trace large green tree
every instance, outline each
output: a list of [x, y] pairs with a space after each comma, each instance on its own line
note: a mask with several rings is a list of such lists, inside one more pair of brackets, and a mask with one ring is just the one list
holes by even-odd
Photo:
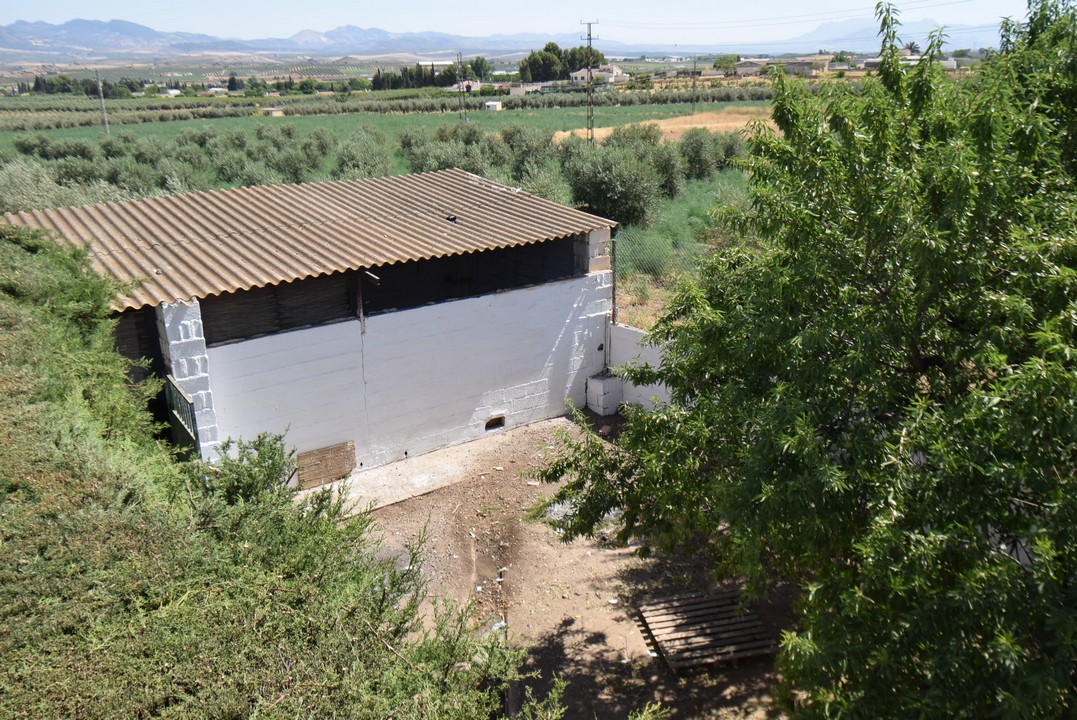
[[902, 66], [896, 11], [881, 4], [882, 65], [858, 88], [836, 82], [813, 94], [797, 81], [775, 74], [774, 131], [759, 126], [750, 144], [751, 210], [731, 219], [766, 239], [763, 251], [723, 251], [704, 267], [700, 281], [683, 289], [651, 336], [665, 347], [662, 367], [627, 371], [638, 382], [663, 382], [673, 400], [651, 413], [630, 407], [618, 447], [609, 448], [592, 435], [574, 443], [544, 474], [570, 480], [559, 496], [573, 499], [575, 512], [564, 521], [568, 537], [591, 532], [613, 507], [623, 510], [623, 533], [709, 553], [717, 569], [745, 576], [760, 590], [774, 580], [793, 580], [802, 587], [796, 626], [785, 636], [780, 661], [794, 711], [807, 717], [1074, 717], [1077, 664], [1077, 168], [1077, 22], [1071, 2], [1031, 0], [1027, 23], [1005, 23], [1000, 51], [971, 80], [952, 82], [937, 67], [941, 37], [930, 39], [922, 63]]

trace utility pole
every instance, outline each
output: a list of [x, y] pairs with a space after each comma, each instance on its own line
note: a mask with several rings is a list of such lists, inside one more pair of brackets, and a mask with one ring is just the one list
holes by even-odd
[[459, 51], [457, 54], [457, 69], [458, 89], [460, 97], [460, 110], [462, 121], [466, 123], [468, 122], [465, 100], [464, 99], [464, 68], [462, 60], [462, 56]]
[[592, 25], [599, 23], [597, 21], [581, 21], [582, 24], [587, 26], [587, 34], [586, 38], [587, 44], [587, 138], [590, 145], [594, 146], [594, 112], [593, 95], [594, 85], [592, 67], [593, 62], [592, 45], [593, 36], [592, 33]]
[[99, 72], [99, 70], [95, 68], [95, 73], [102, 117], [102, 123], [103, 129], [106, 135], [110, 133], [103, 93], [103, 87]]
[[692, 86], [692, 114], [694, 115], [696, 111], [697, 93], [697, 62], [698, 56], [693, 54]]

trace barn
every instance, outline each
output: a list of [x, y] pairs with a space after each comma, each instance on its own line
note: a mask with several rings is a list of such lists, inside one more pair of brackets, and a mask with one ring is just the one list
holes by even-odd
[[608, 256], [613, 221], [568, 208], [456, 169], [398, 177], [231, 189], [84, 207], [22, 212], [3, 217], [6, 223], [50, 230], [61, 243], [87, 245], [95, 267], [122, 287], [115, 300], [118, 345], [127, 356], [150, 358], [150, 370], [165, 378], [167, 411], [177, 436], [213, 460], [224, 438], [250, 438], [263, 431], [284, 432], [316, 481], [315, 470], [335, 477], [473, 439], [498, 430], [564, 414], [566, 398], [578, 407], [586, 403], [587, 379], [606, 367], [613, 280]]

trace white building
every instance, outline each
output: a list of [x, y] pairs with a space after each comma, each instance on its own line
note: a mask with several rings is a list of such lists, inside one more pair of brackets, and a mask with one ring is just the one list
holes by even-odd
[[95, 268], [130, 289], [116, 299], [118, 345], [128, 356], [149, 358], [154, 371], [167, 378], [168, 415], [179, 437], [186, 436], [204, 457], [213, 459], [223, 438], [251, 438], [264, 431], [283, 433], [310, 466], [325, 465], [334, 477], [565, 413], [565, 400], [584, 406], [588, 379], [606, 368], [612, 285], [608, 248], [613, 223], [455, 169], [401, 177], [231, 189], [94, 206], [18, 213], [2, 218], [7, 223], [48, 229], [67, 244], [88, 244]]

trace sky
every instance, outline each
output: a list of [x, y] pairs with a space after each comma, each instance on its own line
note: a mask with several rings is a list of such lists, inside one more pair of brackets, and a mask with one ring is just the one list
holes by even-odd
[[[625, 43], [700, 44], [716, 45], [778, 41], [811, 32], [824, 23], [851, 20], [871, 21], [876, 0], [768, 0], [764, 2], [719, 2], [715, 0], [625, 0], [590, 4], [574, 0], [541, 0], [535, 3], [512, 0], [473, 0], [460, 4], [437, 0], [406, 0], [399, 2], [348, 0], [172, 0], [168, 2], [123, 0], [5, 0], [0, 6], [0, 26], [19, 20], [62, 23], [75, 18], [98, 20], [120, 19], [142, 24], [159, 31], [187, 31], [228, 38], [288, 37], [302, 30], [326, 31], [345, 25], [399, 32], [435, 31], [468, 36], [517, 33], [586, 34], [581, 21], [598, 21], [592, 28], [596, 37]], [[990, 25], [1002, 17], [1024, 18], [1027, 10], [1025, 0], [896, 0], [902, 22], [930, 19], [942, 25]]]

